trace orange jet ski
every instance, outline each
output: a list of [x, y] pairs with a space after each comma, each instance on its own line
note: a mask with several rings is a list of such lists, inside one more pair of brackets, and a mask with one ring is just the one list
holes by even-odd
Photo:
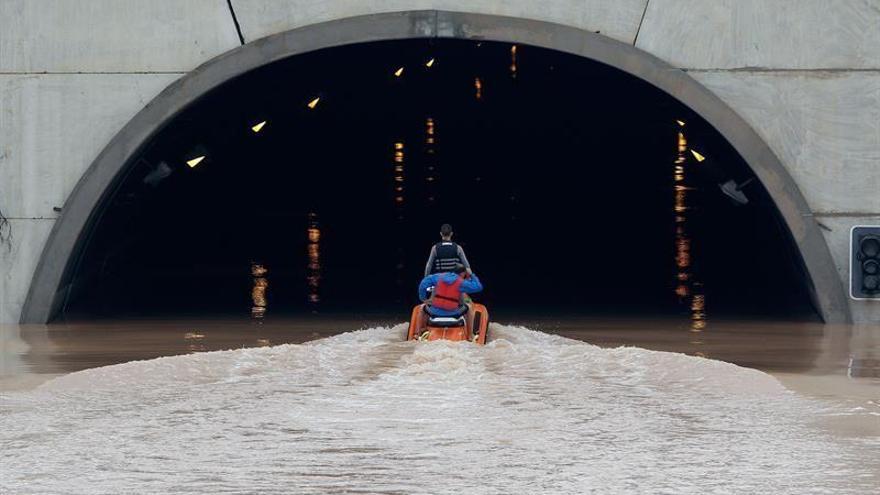
[[427, 313], [426, 304], [420, 304], [414, 307], [406, 340], [429, 340], [471, 341], [481, 345], [486, 343], [488, 333], [489, 315], [485, 305], [469, 302], [461, 307], [458, 314], [451, 316], [434, 316]]

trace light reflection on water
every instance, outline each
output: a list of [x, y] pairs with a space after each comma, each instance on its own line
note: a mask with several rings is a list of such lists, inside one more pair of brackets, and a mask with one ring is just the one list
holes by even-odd
[[314, 306], [320, 302], [321, 266], [320, 246], [321, 236], [320, 226], [317, 213], [311, 212], [308, 217], [309, 218], [307, 230], [307, 273], [306, 278], [308, 289], [308, 303]]
[[398, 220], [403, 220], [404, 216], [403, 206], [405, 199], [405, 146], [403, 142], [394, 142], [393, 167], [394, 193], [394, 200], [397, 207], [397, 216]]
[[435, 119], [427, 116], [425, 124], [425, 154], [424, 161], [425, 165], [426, 197], [426, 201], [428, 205], [433, 205], [436, 200], [437, 160], [436, 155], [437, 144], [436, 126]]
[[673, 167], [673, 187], [674, 203], [673, 208], [675, 224], [675, 263], [677, 271], [675, 278], [675, 293], [679, 302], [687, 307], [690, 313], [690, 331], [697, 333], [702, 332], [707, 327], [706, 301], [702, 283], [694, 273], [692, 241], [687, 228], [688, 217], [693, 208], [688, 203], [688, 193], [696, 189], [689, 185], [687, 171], [688, 162], [687, 158], [688, 144], [684, 131], [684, 122], [678, 121], [680, 129], [677, 135], [677, 153]]
[[268, 270], [262, 263], [252, 262], [251, 266], [252, 284], [251, 296], [252, 300], [251, 316], [255, 319], [262, 319], [266, 313], [268, 304], [267, 300], [268, 280], [267, 276]]
[[[405, 166], [406, 160], [405, 143], [401, 141], [396, 141], [393, 146], [394, 151], [393, 156], [394, 201], [396, 206], [397, 223], [401, 225], [405, 218]], [[403, 242], [397, 242], [397, 260], [395, 266], [395, 282], [398, 287], [404, 287], [408, 282], [405, 277], [406, 257], [403, 248]], [[404, 229], [398, 229], [399, 233]]]
[[205, 346], [204, 341], [205, 335], [197, 331], [192, 331], [184, 333], [184, 339], [188, 344], [188, 349], [190, 353], [204, 352], [207, 351], [207, 347]]

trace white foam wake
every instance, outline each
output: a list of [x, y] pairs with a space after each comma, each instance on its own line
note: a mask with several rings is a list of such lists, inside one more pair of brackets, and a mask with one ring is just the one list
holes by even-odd
[[876, 482], [860, 471], [857, 455], [811, 426], [819, 407], [786, 391], [774, 378], [760, 372], [710, 360], [633, 348], [606, 349], [525, 329], [492, 324], [493, 341], [484, 347], [444, 342], [421, 343], [401, 342], [404, 326], [360, 330], [305, 344], [197, 354], [130, 363], [69, 374], [30, 392], [3, 395], [0, 416], [0, 493], [338, 493], [352, 491], [391, 493], [633, 493], [851, 493]]

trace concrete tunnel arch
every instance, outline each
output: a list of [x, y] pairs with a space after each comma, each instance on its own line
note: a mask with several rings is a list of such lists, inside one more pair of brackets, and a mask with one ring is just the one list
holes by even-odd
[[826, 242], [806, 201], [789, 173], [761, 137], [723, 101], [685, 72], [634, 46], [583, 29], [537, 20], [491, 15], [429, 10], [419, 10], [350, 17], [306, 26], [269, 36], [239, 47], [210, 60], [171, 84], [130, 120], [112, 139], [87, 169], [69, 196], [49, 236], [32, 279], [20, 318], [20, 323], [47, 323], [58, 313], [69, 293], [74, 271], [93, 223], [99, 218], [102, 203], [125, 176], [136, 155], [169, 122], [199, 98], [228, 81], [255, 69], [285, 58], [321, 49], [373, 41], [442, 38], [520, 43], [555, 50], [601, 62], [647, 82], [675, 98], [705, 119], [734, 147], [766, 189], [780, 213], [802, 258], [814, 304], [826, 323], [849, 322], [851, 318], [845, 293]]

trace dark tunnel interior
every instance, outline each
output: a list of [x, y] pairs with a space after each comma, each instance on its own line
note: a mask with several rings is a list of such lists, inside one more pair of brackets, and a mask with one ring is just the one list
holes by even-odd
[[415, 302], [426, 259], [442, 223], [449, 222], [486, 290], [476, 297], [502, 319], [524, 314], [680, 315], [701, 325], [712, 317], [817, 318], [801, 259], [770, 197], [729, 143], [696, 113], [649, 84], [609, 66], [564, 53], [522, 45], [452, 40], [408, 40], [360, 44], [323, 50], [282, 60], [229, 82], [204, 97], [166, 125], [142, 151], [105, 199], [82, 244], [62, 319], [206, 315], [270, 318], [277, 315], [398, 312], [404, 320]]

